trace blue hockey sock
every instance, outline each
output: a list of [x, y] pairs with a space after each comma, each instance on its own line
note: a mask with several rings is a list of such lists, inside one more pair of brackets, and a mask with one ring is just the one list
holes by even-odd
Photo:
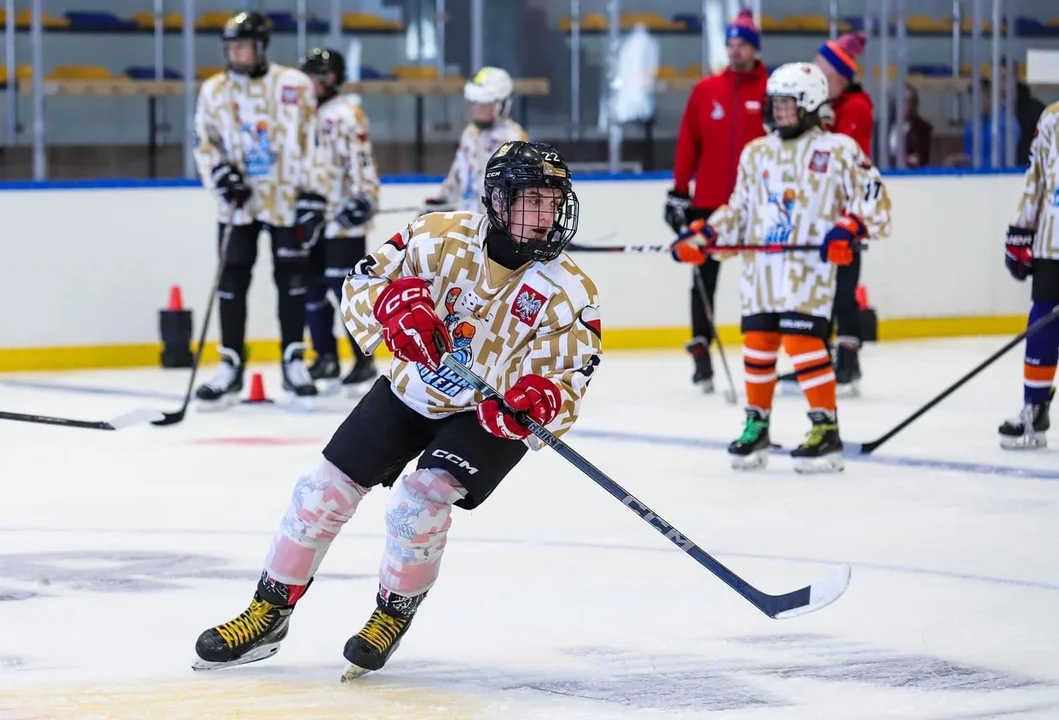
[[314, 279], [311, 284], [306, 296], [306, 316], [313, 347], [317, 355], [328, 355], [337, 356], [337, 344], [333, 333], [334, 319], [334, 309], [330, 301], [327, 297], [327, 285], [324, 279]]
[[[1024, 372], [1024, 401], [1028, 404], [1040, 405], [1048, 401], [1059, 361], [1059, 318], [1047, 324], [1026, 340]], [[1028, 323], [1032, 324], [1052, 311], [1056, 304], [1034, 301], [1029, 316]]]

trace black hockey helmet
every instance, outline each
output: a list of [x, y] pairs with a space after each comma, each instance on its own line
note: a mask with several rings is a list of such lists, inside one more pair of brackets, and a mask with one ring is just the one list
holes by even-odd
[[[512, 242], [515, 253], [527, 260], [547, 262], [558, 257], [573, 238], [577, 230], [579, 213], [579, 201], [572, 189], [572, 177], [568, 166], [555, 148], [546, 143], [513, 141], [501, 146], [488, 161], [485, 169], [483, 201], [492, 227], [505, 233]], [[523, 193], [532, 188], [554, 188], [560, 192], [560, 204], [553, 216], [550, 208], [546, 210], [551, 226], [541, 237], [532, 237], [537, 228], [526, 217], [518, 228], [512, 226], [512, 203]]]
[[314, 48], [305, 55], [300, 64], [300, 70], [307, 75], [315, 77], [325, 76], [334, 73], [334, 81], [327, 81], [320, 79], [326, 91], [318, 100], [322, 102], [338, 94], [347, 78], [347, 71], [344, 56], [337, 50], [326, 48]]
[[271, 26], [269, 20], [262, 13], [254, 11], [243, 11], [234, 15], [226, 22], [221, 34], [222, 48], [226, 47], [227, 43], [234, 41], [245, 40], [253, 41], [255, 49], [255, 59], [253, 65], [249, 66], [240, 65], [235, 67], [229, 60], [225, 51], [226, 67], [236, 73], [255, 75], [262, 74], [267, 68], [267, 49], [269, 44]]

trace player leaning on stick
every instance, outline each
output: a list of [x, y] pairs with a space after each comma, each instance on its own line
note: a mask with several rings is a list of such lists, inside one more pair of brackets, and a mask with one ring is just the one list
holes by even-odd
[[247, 299], [261, 231], [267, 229], [270, 236], [278, 304], [284, 390], [300, 398], [318, 394], [303, 361], [309, 242], [323, 226], [326, 200], [318, 189], [307, 188], [315, 128], [316, 101], [311, 81], [300, 71], [269, 62], [266, 55], [270, 34], [267, 18], [256, 12], [240, 12], [227, 21], [222, 34], [222, 47], [228, 70], [203, 82], [195, 114], [195, 159], [205, 186], [217, 194], [222, 218], [219, 233], [223, 238], [227, 215], [234, 209], [233, 224], [218, 292], [222, 362], [216, 375], [195, 391], [199, 401], [214, 403], [233, 400], [243, 388]]
[[[336, 304], [341, 302], [343, 281], [356, 264], [366, 255], [366, 235], [369, 221], [378, 209], [379, 183], [368, 127], [368, 119], [359, 103], [352, 97], [339, 95], [346, 78], [346, 62], [338, 50], [317, 48], [309, 51], [299, 68], [312, 79], [318, 103], [316, 153], [312, 171], [315, 185], [327, 189], [328, 221], [322, 235], [312, 246], [309, 257], [313, 273], [307, 300], [308, 327], [317, 358], [308, 370], [314, 381], [334, 382], [340, 375], [337, 344], [334, 334], [334, 307], [327, 293], [332, 293]], [[378, 375], [372, 358], [364, 353], [354, 339], [346, 333], [352, 347], [355, 363], [351, 371], [342, 381], [342, 385], [351, 388], [363, 386]]]
[[[800, 387], [807, 398], [812, 427], [805, 441], [792, 452], [796, 470], [804, 472], [841, 470], [843, 466], [836, 403], [836, 379], [827, 345], [836, 281], [836, 267], [850, 265], [861, 241], [887, 234], [890, 223], [890, 200], [877, 170], [851, 138], [823, 130], [818, 112], [828, 97], [827, 81], [819, 68], [807, 63], [792, 63], [778, 68], [768, 80], [765, 119], [771, 133], [748, 144], [741, 155], [736, 186], [727, 204], [718, 209], [698, 234], [676, 241], [672, 249], [676, 259], [701, 264], [710, 253], [725, 257], [724, 246], [734, 244], [764, 245], [776, 250], [745, 253], [742, 277], [742, 322], [747, 403], [745, 432], [728, 447], [736, 468], [764, 467], [768, 457], [770, 416], [776, 380], [776, 360], [781, 345], [792, 359]], [[783, 251], [783, 245], [821, 244], [820, 251]]]
[[[1030, 150], [1030, 164], [1025, 176], [1025, 183], [1014, 220], [1008, 229], [1005, 264], [1016, 279], [1023, 281], [1032, 276], [1031, 298], [1032, 302], [1028, 323], [1032, 324], [1052, 311], [1059, 302], [1059, 103], [1054, 103], [1040, 116]], [[1032, 449], [1046, 447], [1046, 432], [1049, 428], [1049, 407], [1054, 394], [1054, 382], [1059, 356], [1059, 320], [1054, 320], [1026, 339], [1024, 369], [1024, 406], [1019, 415], [1003, 423], [999, 429], [1001, 447], [1008, 449]]]
[[[286, 515], [273, 539], [252, 603], [241, 615], [201, 634], [196, 645], [200, 668], [246, 663], [272, 655], [286, 635], [294, 605], [307, 589], [332, 542], [372, 487], [393, 485], [386, 514], [386, 541], [374, 611], [365, 626], [345, 643], [344, 656], [352, 665], [346, 677], [381, 668], [406, 632], [419, 605], [437, 579], [453, 506], [470, 509], [482, 504], [537, 440], [494, 400], [483, 400], [456, 375], [439, 364], [445, 350], [503, 392], [508, 404], [560, 435], [573, 425], [602, 352], [596, 286], [563, 251], [576, 232], [579, 208], [566, 163], [549, 145], [517, 141], [504, 144], [489, 161], [485, 175], [487, 215], [468, 212], [432, 213], [418, 218], [358, 264], [344, 285], [343, 313], [348, 328], [367, 352], [383, 341], [394, 354], [390, 377], [381, 377], [333, 435], [316, 467], [298, 480]], [[415, 471], [400, 477], [407, 463], [418, 458]], [[467, 587], [467, 600], [473, 604], [476, 590]]]

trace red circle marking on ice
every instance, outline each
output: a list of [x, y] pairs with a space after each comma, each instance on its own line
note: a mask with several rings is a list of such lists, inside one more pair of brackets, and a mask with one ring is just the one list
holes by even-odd
[[310, 438], [306, 437], [298, 438], [266, 437], [218, 437], [216, 438], [203, 438], [190, 441], [194, 444], [223, 445], [262, 446], [275, 446], [294, 445], [317, 444], [322, 441], [318, 438]]

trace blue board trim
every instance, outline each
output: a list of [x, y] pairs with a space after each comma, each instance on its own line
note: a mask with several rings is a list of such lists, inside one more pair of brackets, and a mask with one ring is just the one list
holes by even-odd
[[[0, 191], [95, 190], [201, 188], [199, 180], [179, 179], [90, 179], [84, 180], [32, 181], [0, 181]], [[1007, 176], [1024, 174], [1025, 168], [1012, 168], [1000, 170], [978, 170], [966, 168], [929, 168], [920, 170], [888, 170], [881, 173], [887, 177], [948, 177], [971, 176]], [[645, 173], [587, 173], [575, 175], [575, 180], [581, 182], [667, 181], [672, 178], [671, 170]], [[382, 177], [382, 183], [390, 185], [413, 184], [437, 184], [443, 181], [443, 176], [419, 175], [397, 175]]]

